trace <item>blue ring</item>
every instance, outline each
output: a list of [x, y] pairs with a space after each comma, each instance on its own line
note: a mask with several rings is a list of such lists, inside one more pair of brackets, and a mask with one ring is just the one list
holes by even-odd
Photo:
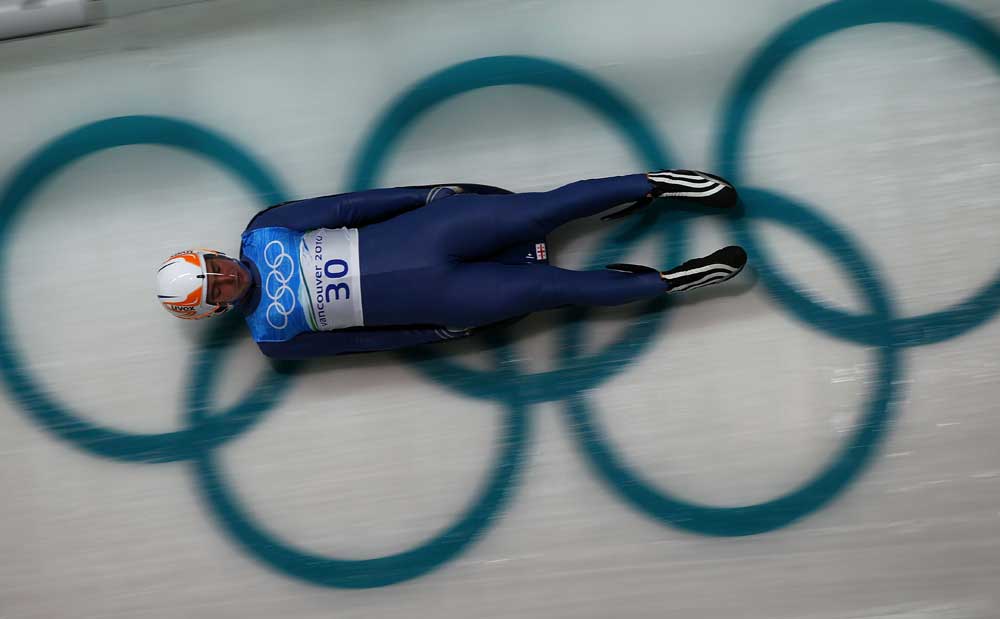
[[[590, 468], [614, 493], [636, 509], [666, 524], [705, 535], [734, 536], [757, 534], [785, 526], [821, 508], [847, 488], [871, 460], [893, 420], [893, 402], [901, 369], [900, 348], [884, 325], [891, 323], [891, 307], [867, 259], [848, 239], [834, 232], [830, 224], [802, 206], [763, 191], [741, 190], [741, 194], [754, 204], [772, 204], [772, 208], [753, 208], [748, 211], [750, 216], [796, 226], [807, 220], [811, 225], [806, 229], [814, 239], [836, 239], [826, 247], [831, 255], [844, 257], [845, 266], [868, 300], [872, 313], [867, 324], [867, 337], [879, 348], [877, 378], [863, 418], [852, 435], [829, 465], [820, 473], [802, 485], [779, 498], [753, 505], [731, 508], [707, 506], [683, 500], [658, 490], [631, 469], [618, 457], [591, 414], [583, 393], [567, 402], [565, 416], [567, 425], [577, 436], [579, 446]], [[760, 274], [764, 280], [774, 280], [774, 274], [765, 270]]]
[[[358, 191], [374, 187], [379, 172], [390, 151], [414, 121], [434, 107], [450, 98], [478, 89], [506, 85], [529, 85], [551, 90], [584, 104], [628, 138], [638, 157], [651, 169], [668, 168], [670, 159], [638, 110], [608, 87], [575, 69], [549, 60], [520, 56], [497, 56], [477, 59], [453, 65], [420, 81], [397, 98], [375, 124], [361, 148], [350, 175], [352, 190]], [[580, 322], [590, 311], [582, 309], [574, 313], [577, 320], [563, 335], [561, 369], [533, 374], [510, 374], [511, 383], [503, 384], [500, 374], [468, 368], [448, 360], [447, 354], [433, 350], [420, 350], [401, 353], [429, 378], [470, 397], [492, 400], [497, 393], [516, 388], [530, 403], [545, 402], [568, 396], [580, 389], [594, 388], [625, 370], [630, 360], [649, 345], [655, 332], [667, 315], [662, 310], [670, 303], [664, 298], [641, 304], [636, 311], [655, 318], [634, 321], [619, 340], [593, 355], [580, 357]], [[591, 263], [597, 266], [616, 261], [628, 248], [621, 244], [622, 239], [637, 241], [640, 234], [654, 231], [664, 234], [667, 222], [672, 222], [671, 235], [675, 240], [668, 248], [665, 233], [661, 250], [666, 256], [666, 263], [680, 262], [685, 248], [686, 236], [685, 217], [677, 215], [657, 219], [654, 215], [632, 223], [606, 241]], [[505, 334], [494, 335], [500, 345], [510, 343]]]
[[[80, 449], [96, 455], [124, 461], [167, 462], [193, 458], [202, 450], [228, 441], [255, 423], [277, 395], [281, 378], [268, 377], [241, 402], [221, 414], [204, 415], [185, 430], [154, 434], [128, 433], [105, 428], [92, 423], [59, 402], [36, 381], [13, 342], [14, 338], [6, 317], [5, 288], [0, 287], [0, 371], [10, 392], [37, 424]], [[35, 193], [49, 178], [80, 158], [111, 148], [136, 144], [153, 144], [173, 147], [200, 155], [221, 165], [246, 184], [264, 205], [283, 199], [284, 193], [271, 173], [232, 143], [218, 134], [184, 121], [160, 117], [130, 116], [103, 120], [73, 130], [43, 147], [18, 169], [0, 197], [0, 244], [6, 248], [17, 219]], [[196, 352], [193, 367], [197, 369], [216, 357], [219, 338], [211, 337], [206, 348]], [[0, 269], [7, 254], [0, 252]], [[227, 325], [220, 325], [220, 333], [226, 332]], [[196, 382], [204, 377], [195, 371]], [[203, 405], [198, 411], [207, 413]]]
[[[895, 0], [891, 3], [869, 0], [842, 0], [811, 11], [793, 22], [762, 47], [748, 64], [743, 77], [730, 91], [730, 104], [724, 113], [717, 151], [723, 174], [738, 184], [742, 177], [742, 159], [736, 155], [743, 152], [746, 129], [761, 97], [777, 73], [795, 54], [824, 37], [854, 26], [879, 23], [900, 23], [924, 26], [953, 36], [984, 54], [1000, 71], [1000, 37], [987, 25], [972, 15], [932, 0]], [[897, 318], [887, 325], [897, 343], [903, 346], [921, 346], [940, 342], [960, 335], [987, 322], [1000, 310], [1000, 274], [963, 301], [943, 310], [918, 316]], [[793, 303], [787, 305], [794, 313], [822, 315], [825, 319], [814, 324], [835, 336], [861, 344], [875, 345], [874, 341], [863, 338], [870, 317], [827, 307], [790, 284], [782, 282], [785, 297]], [[746, 222], [734, 221], [735, 234], [750, 246], [760, 247]], [[755, 265], [760, 265], [764, 254], [757, 253]], [[831, 233], [841, 234], [832, 224], [828, 229]]]
[[372, 559], [344, 560], [312, 554], [294, 548], [256, 523], [231, 490], [212, 451], [206, 449], [194, 465], [200, 492], [218, 526], [251, 555], [281, 573], [316, 585], [345, 588], [366, 588], [386, 586], [421, 576], [440, 567], [463, 552], [497, 521], [497, 514], [504, 508], [521, 469], [525, 447], [529, 440], [530, 426], [527, 405], [513, 392], [499, 402], [508, 408], [504, 421], [504, 435], [499, 444], [501, 448], [490, 476], [479, 493], [460, 516], [447, 528], [430, 539], [411, 549], [392, 555]]

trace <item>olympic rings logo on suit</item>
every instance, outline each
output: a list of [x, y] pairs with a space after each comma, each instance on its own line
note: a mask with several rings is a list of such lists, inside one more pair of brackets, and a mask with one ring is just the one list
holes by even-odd
[[[266, 265], [269, 269], [263, 285], [264, 292], [271, 302], [266, 309], [266, 316], [268, 324], [278, 330], [286, 329], [289, 317], [296, 307], [296, 300], [294, 292], [288, 284], [295, 275], [295, 267], [293, 259], [285, 250], [284, 244], [277, 240], [272, 240], [264, 247], [264, 256]], [[273, 246], [278, 246], [280, 253], [276, 256], [268, 255]], [[280, 324], [276, 324], [272, 319], [272, 310], [279, 316]], [[287, 275], [278, 269], [287, 264], [288, 268]], [[287, 295], [291, 303], [287, 307], [282, 299]], [[272, 285], [276, 280], [280, 286], [275, 290]]]
[[[776, 530], [817, 511], [844, 492], [870, 464], [893, 419], [903, 371], [901, 351], [957, 337], [992, 319], [1000, 307], [1000, 275], [968, 299], [945, 310], [917, 317], [899, 317], [871, 261], [845, 231], [791, 197], [742, 185], [742, 146], [752, 115], [775, 74], [798, 52], [828, 35], [862, 24], [897, 23], [924, 26], [957, 38], [983, 54], [1000, 72], [1000, 38], [989, 25], [966, 12], [934, 0], [838, 0], [801, 15], [760, 47], [730, 90], [716, 146], [717, 168], [738, 185], [747, 208], [743, 216], [730, 219], [732, 235], [749, 251], [761, 281], [773, 298], [805, 326], [873, 348], [878, 367], [860, 419], [839, 452], [811, 479], [771, 501], [734, 508], [694, 504], [658, 488], [632, 469], [598, 424], [588, 394], [627, 368], [649, 345], [670, 314], [667, 297], [639, 306], [645, 318], [628, 323], [621, 337], [594, 353], [584, 354], [583, 320], [591, 310], [575, 309], [560, 334], [558, 368], [545, 372], [525, 373], [507, 332], [490, 332], [495, 368], [483, 371], [460, 365], [434, 346], [400, 354], [428, 378], [471, 398], [502, 405], [505, 410], [494, 468], [468, 507], [436, 535], [406, 551], [374, 559], [350, 560], [320, 556], [296, 549], [267, 532], [243, 505], [225, 475], [217, 451], [226, 442], [255, 426], [286, 392], [298, 363], [266, 371], [242, 400], [223, 410], [216, 409], [210, 392], [222, 364], [224, 349], [246, 334], [239, 317], [224, 316], [194, 354], [190, 387], [183, 390], [185, 429], [159, 434], [132, 434], [96, 425], [54, 398], [30, 372], [10, 330], [5, 287], [0, 287], [0, 370], [6, 385], [25, 413], [48, 432], [91, 454], [116, 460], [153, 463], [191, 460], [197, 490], [217, 526], [252, 558], [285, 575], [322, 586], [359, 588], [381, 586], [416, 578], [448, 563], [489, 530], [511, 497], [531, 434], [531, 406], [562, 400], [566, 424], [592, 474], [628, 506], [664, 524], [699, 534], [721, 536], [751, 535]], [[543, 87], [581, 102], [624, 135], [647, 170], [671, 166], [672, 159], [640, 112], [619, 94], [576, 69], [540, 58], [508, 56], [476, 59], [454, 65], [415, 84], [390, 105], [359, 150], [352, 169], [350, 190], [374, 188], [382, 165], [397, 140], [423, 113], [450, 98], [475, 89], [511, 84]], [[161, 144], [204, 155], [242, 180], [263, 206], [286, 201], [288, 193], [268, 169], [224, 137], [187, 122], [159, 117], [131, 116], [100, 121], [75, 129], [43, 147], [18, 168], [0, 196], [0, 253], [8, 246], [17, 217], [46, 180], [77, 159], [109, 148], [134, 144]], [[769, 220], [795, 229], [821, 245], [851, 274], [866, 302], [867, 313], [854, 314], [826, 306], [797, 287], [776, 268], [750, 223]], [[593, 267], [617, 261], [647, 234], [656, 234], [662, 263], [679, 263], [686, 254], [688, 212], [651, 210], [614, 228], [590, 261]]]

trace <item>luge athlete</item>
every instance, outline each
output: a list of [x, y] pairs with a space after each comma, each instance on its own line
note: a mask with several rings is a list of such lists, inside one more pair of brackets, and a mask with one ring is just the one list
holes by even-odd
[[161, 265], [156, 278], [161, 305], [179, 318], [198, 319], [218, 315], [236, 306], [243, 312], [255, 341], [267, 357], [297, 359], [400, 348], [466, 336], [474, 329], [530, 313], [570, 305], [611, 306], [723, 282], [740, 273], [747, 260], [741, 247], [729, 246], [666, 271], [638, 265], [614, 264], [603, 270], [573, 271], [548, 265], [544, 237], [561, 224], [631, 202], [636, 203], [607, 218], [617, 218], [659, 197], [679, 198], [722, 209], [734, 208], [739, 199], [732, 185], [718, 176], [691, 170], [666, 171], [578, 181], [548, 192], [510, 194], [481, 185], [411, 187], [371, 190], [282, 203], [258, 213], [243, 232], [239, 260], [211, 250], [190, 250], [174, 254]]

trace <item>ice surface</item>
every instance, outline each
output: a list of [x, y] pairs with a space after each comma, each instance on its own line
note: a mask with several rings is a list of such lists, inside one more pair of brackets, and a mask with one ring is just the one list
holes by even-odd
[[[620, 1], [229, 2], [221, 0], [150, 10], [157, 2], [110, 3], [111, 20], [95, 28], [0, 43], [0, 282], [0, 617], [336, 617], [711, 618], [988, 618], [1000, 616], [995, 584], [1000, 580], [1000, 321], [996, 320], [1000, 243], [1000, 7], [995, 0], [819, 3], [797, 0]], [[752, 269], [731, 284], [658, 306], [532, 316], [501, 336], [432, 347], [415, 354], [340, 358], [274, 372], [237, 325], [232, 333], [170, 319], [152, 298], [153, 269], [170, 252], [192, 244], [234, 251], [249, 215], [272, 201], [355, 189], [362, 169], [380, 186], [461, 180], [536, 191], [581, 178], [642, 171], [659, 164], [716, 170], [732, 176], [748, 199], [743, 219], [667, 215], [626, 241], [632, 219], [612, 228], [590, 220], [569, 225], [551, 239], [555, 263], [572, 268], [599, 267], [609, 246], [633, 261], [661, 264], [747, 240]], [[449, 78], [416, 89], [517, 82], [454, 95], [413, 120], [377, 162], [362, 152], [392, 104], [432, 74], [455, 67]], [[94, 141], [182, 140], [191, 149], [208, 143], [161, 118], [187, 122], [222, 137], [260, 167], [263, 183], [251, 184], [200, 154], [163, 144], [133, 144], [73, 158]], [[759, 93], [745, 75], [763, 75], [766, 63], [794, 50]], [[600, 95], [626, 102], [610, 119], [591, 106]], [[805, 39], [847, 24], [892, 21], [839, 30], [795, 51]], [[148, 117], [89, 127], [123, 115]]]

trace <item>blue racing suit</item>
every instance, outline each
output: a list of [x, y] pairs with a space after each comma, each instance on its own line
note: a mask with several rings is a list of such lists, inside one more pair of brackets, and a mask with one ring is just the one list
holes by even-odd
[[240, 307], [261, 350], [269, 357], [291, 359], [393, 349], [462, 337], [476, 328], [534, 312], [569, 305], [617, 305], [662, 294], [667, 288], [655, 270], [641, 272], [564, 270], [547, 264], [544, 242], [546, 235], [561, 224], [645, 197], [652, 187], [643, 173], [625, 176], [579, 181], [548, 192], [508, 194], [484, 186], [464, 185], [465, 191], [449, 186], [410, 187], [364, 191], [283, 203], [256, 214], [242, 235], [241, 260], [252, 273], [253, 285]]

